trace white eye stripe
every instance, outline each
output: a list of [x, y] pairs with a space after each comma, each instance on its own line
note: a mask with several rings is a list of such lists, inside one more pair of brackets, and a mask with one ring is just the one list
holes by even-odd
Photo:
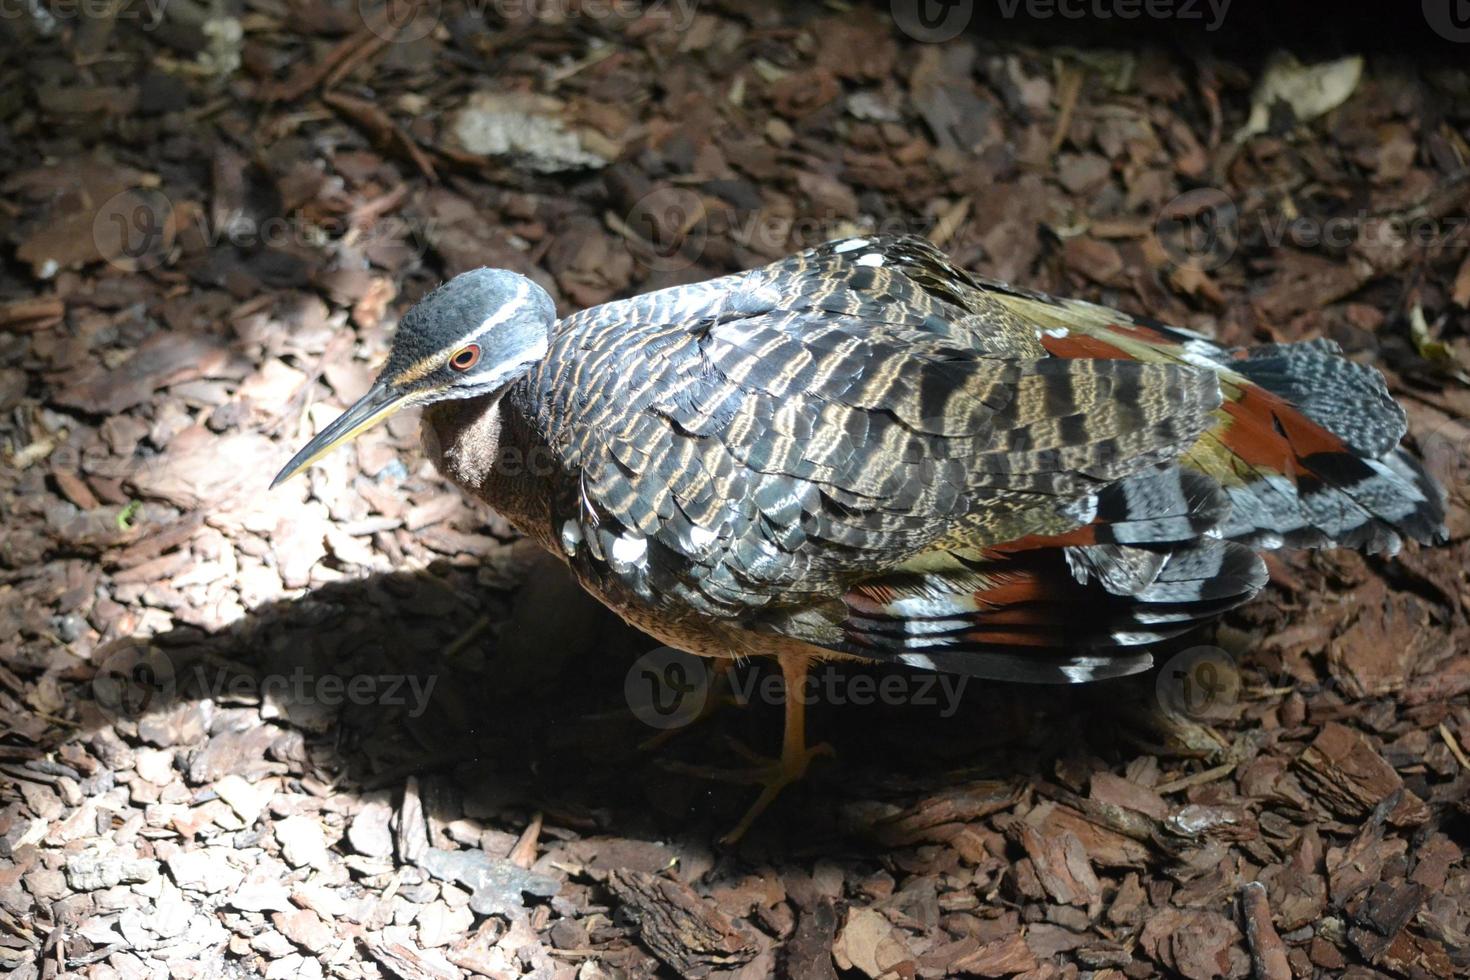
[[458, 349], [512, 318], [520, 309], [528, 294], [528, 281], [523, 279], [517, 282], [515, 295], [495, 312], [458, 340], [453, 346], [453, 351]]
[[[466, 345], [514, 317], [520, 310], [529, 293], [529, 281], [523, 279], [517, 282], [515, 295], [497, 310], [445, 349], [433, 353], [403, 371], [392, 382], [396, 384], [405, 385], [417, 382], [431, 373], [450, 364], [451, 359]], [[480, 344], [482, 357], [484, 346]]]

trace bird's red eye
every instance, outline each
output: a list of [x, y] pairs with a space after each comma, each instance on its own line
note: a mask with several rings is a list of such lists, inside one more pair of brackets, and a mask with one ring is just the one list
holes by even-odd
[[480, 348], [477, 344], [469, 344], [454, 353], [449, 360], [450, 367], [455, 371], [464, 372], [473, 367], [478, 362], [481, 353]]

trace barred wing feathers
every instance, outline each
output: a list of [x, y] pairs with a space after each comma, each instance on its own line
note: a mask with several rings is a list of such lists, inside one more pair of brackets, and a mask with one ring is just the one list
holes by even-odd
[[[1146, 668], [1140, 645], [1186, 630], [1252, 596], [1265, 582], [1264, 568], [1251, 546], [1274, 541], [1391, 545], [1399, 533], [1422, 538], [1434, 519], [1431, 485], [1392, 449], [1403, 429], [1382, 403], [1341, 405], [1301, 384], [1303, 361], [1291, 351], [1246, 356], [1186, 347], [1164, 328], [1144, 327], [1114, 312], [1010, 289], [963, 273], [920, 238], [838, 241], [754, 271], [592, 308], [562, 321], [539, 375], [530, 380], [525, 410], [575, 479], [552, 503], [550, 518], [582, 574], [609, 578], [665, 615], [711, 617], [756, 635], [793, 638], [829, 651], [985, 676], [1076, 682]], [[1306, 362], [1369, 391], [1377, 375], [1314, 347]], [[1414, 508], [1384, 499], [1354, 474], [1383, 472], [1421, 494]], [[1352, 503], [1352, 519], [1324, 506], [1322, 486]], [[1275, 457], [1244, 433], [1268, 424]], [[1346, 418], [1336, 433], [1319, 417]], [[1352, 459], [1326, 465], [1329, 450]]]

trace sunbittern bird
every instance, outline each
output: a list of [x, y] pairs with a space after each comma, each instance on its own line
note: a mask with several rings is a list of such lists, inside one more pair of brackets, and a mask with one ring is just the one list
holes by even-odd
[[[1059, 299], [970, 275], [918, 237], [864, 237], [833, 242], [756, 270], [616, 301], [558, 319], [548, 294], [513, 271], [479, 268], [441, 285], [402, 317], [386, 367], [366, 395], [306, 445], [275, 478], [278, 483], [398, 409], [424, 405], [424, 438], [437, 467], [569, 565], [587, 591], [658, 641], [705, 657], [775, 656], [793, 692], [814, 659], [855, 658], [1006, 680], [1075, 683], [1135, 673], [1151, 665], [1146, 644], [1184, 632], [1253, 596], [1268, 578], [1257, 549], [1342, 545], [1383, 552], [1444, 537], [1442, 492], [1399, 445], [1407, 422], [1378, 372], [1349, 360], [1328, 340], [1227, 350], [1196, 334], [1084, 302]], [[809, 763], [800, 697], [788, 696], [783, 752], [737, 834]]]

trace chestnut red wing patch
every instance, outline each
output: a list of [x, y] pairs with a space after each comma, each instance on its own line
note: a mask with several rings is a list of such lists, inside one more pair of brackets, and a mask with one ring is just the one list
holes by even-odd
[[1134, 359], [1122, 349], [1097, 338], [1077, 333], [1069, 333], [1065, 335], [1055, 335], [1044, 333], [1040, 339], [1041, 344], [1052, 356], [1070, 359]]

